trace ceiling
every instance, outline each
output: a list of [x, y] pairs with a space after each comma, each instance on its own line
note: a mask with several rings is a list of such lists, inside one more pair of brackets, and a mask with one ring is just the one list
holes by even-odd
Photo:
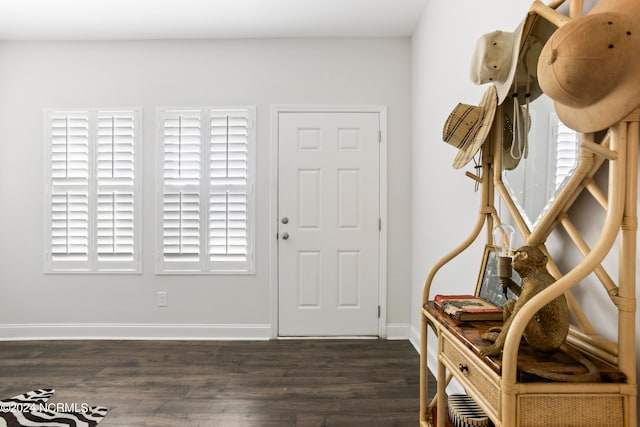
[[420, 17], [427, 0], [0, 0], [0, 40], [116, 40], [171, 39], [246, 38], [263, 37], [405, 37], [411, 35]]

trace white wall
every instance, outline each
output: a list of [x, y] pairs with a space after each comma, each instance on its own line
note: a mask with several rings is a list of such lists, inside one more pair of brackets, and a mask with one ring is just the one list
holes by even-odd
[[[472, 181], [465, 177], [463, 171], [456, 171], [451, 166], [456, 150], [441, 140], [442, 126], [454, 106], [459, 102], [477, 105], [486, 87], [473, 85], [468, 78], [470, 61], [477, 39], [483, 34], [496, 30], [512, 31], [524, 17], [531, 3], [527, 0], [507, 2], [496, 0], [479, 2], [471, 0], [436, 0], [428, 2], [412, 41], [413, 127], [413, 206], [412, 281], [412, 339], [415, 344], [419, 343], [421, 294], [424, 280], [431, 266], [468, 236], [479, 211], [479, 193], [474, 193]], [[473, 290], [481, 258], [482, 234], [478, 243], [442, 269], [437, 275], [431, 290], [431, 297], [437, 293], [467, 293]], [[576, 286], [575, 293], [597, 332], [610, 339], [616, 339], [617, 331], [616, 311], [599, 285], [594, 281]], [[587, 242], [592, 245], [599, 233], [603, 210], [587, 197], [580, 197], [575, 206], [576, 226], [585, 233]], [[567, 250], [573, 246], [561, 232], [550, 237], [550, 250], [559, 249], [563, 255], [556, 260], [565, 273], [582, 258]], [[604, 263], [617, 281], [616, 263], [617, 256], [615, 252]], [[636, 332], [636, 349], [640, 352], [640, 334]], [[601, 170], [597, 177], [599, 181], [606, 177]], [[586, 1], [585, 11], [591, 7], [593, 1]], [[429, 353], [436, 349], [430, 344]], [[636, 325], [640, 316], [636, 312]]]
[[[495, 0], [479, 2], [471, 0], [437, 0], [428, 2], [412, 39], [413, 129], [413, 206], [412, 281], [412, 338], [419, 338], [419, 312], [423, 282], [433, 264], [468, 237], [477, 219], [480, 193], [474, 191], [474, 182], [463, 174], [466, 170], [474, 172], [472, 161], [461, 170], [454, 170], [452, 165], [457, 149], [442, 141], [442, 126], [458, 102], [477, 105], [487, 87], [472, 84], [469, 76], [471, 59], [477, 39], [483, 34], [496, 30], [512, 31], [524, 17], [530, 3], [525, 0], [510, 2]], [[467, 293], [473, 290], [482, 258], [483, 243], [479, 241], [449, 264], [442, 268], [436, 277], [430, 293]]]
[[[371, 104], [388, 106], [389, 175], [388, 323], [408, 329], [410, 298], [410, 261], [406, 248], [410, 247], [410, 163], [411, 150], [410, 127], [411, 47], [408, 39], [253, 40], [125, 42], [0, 42], [0, 267], [0, 337], [63, 336], [233, 336], [268, 337], [271, 307], [268, 221], [270, 162], [270, 106], [274, 104]], [[154, 181], [156, 147], [154, 127], [156, 107], [186, 107], [220, 105], [256, 105], [258, 118], [256, 275], [248, 276], [155, 276], [156, 244]], [[144, 120], [144, 170], [143, 275], [43, 275], [44, 243], [43, 110], [47, 108], [130, 107], [143, 107]], [[157, 308], [156, 292], [169, 291], [169, 308]]]

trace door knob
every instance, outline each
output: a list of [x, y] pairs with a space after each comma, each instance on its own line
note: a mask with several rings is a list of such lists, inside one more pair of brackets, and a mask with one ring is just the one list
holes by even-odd
[[284, 231], [281, 235], [282, 239], [284, 240], [288, 240], [289, 236], [289, 233], [285, 232]]
[[283, 217], [281, 220], [282, 224], [288, 224], [289, 220], [288, 217]]

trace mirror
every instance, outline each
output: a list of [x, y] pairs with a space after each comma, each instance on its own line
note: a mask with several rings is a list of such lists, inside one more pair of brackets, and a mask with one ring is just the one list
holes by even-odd
[[506, 99], [503, 105], [503, 152], [502, 159], [503, 171], [502, 180], [510, 196], [530, 231], [534, 229], [566, 183], [577, 168], [579, 156], [579, 134], [561, 123], [557, 116], [551, 99], [541, 91], [537, 79], [537, 71], [538, 59], [544, 45], [557, 27], [536, 14], [529, 14], [524, 24], [520, 49], [514, 81], [512, 99]]
[[528, 110], [530, 121], [528, 136], [523, 140], [527, 143], [519, 162], [512, 170], [503, 169], [503, 182], [524, 220], [531, 231], [537, 225], [562, 188], [577, 168], [579, 156], [579, 134], [566, 126], [560, 121], [555, 113], [552, 100], [543, 94], [530, 103]]

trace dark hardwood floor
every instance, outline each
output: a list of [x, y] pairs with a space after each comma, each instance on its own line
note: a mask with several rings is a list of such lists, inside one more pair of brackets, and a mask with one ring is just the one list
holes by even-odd
[[54, 402], [108, 406], [110, 412], [100, 426], [154, 427], [245, 426], [417, 426], [419, 405], [419, 357], [409, 341], [364, 340], [277, 340], [248, 342], [244, 341], [22, 341], [0, 342], [0, 399], [38, 388], [55, 388]]

